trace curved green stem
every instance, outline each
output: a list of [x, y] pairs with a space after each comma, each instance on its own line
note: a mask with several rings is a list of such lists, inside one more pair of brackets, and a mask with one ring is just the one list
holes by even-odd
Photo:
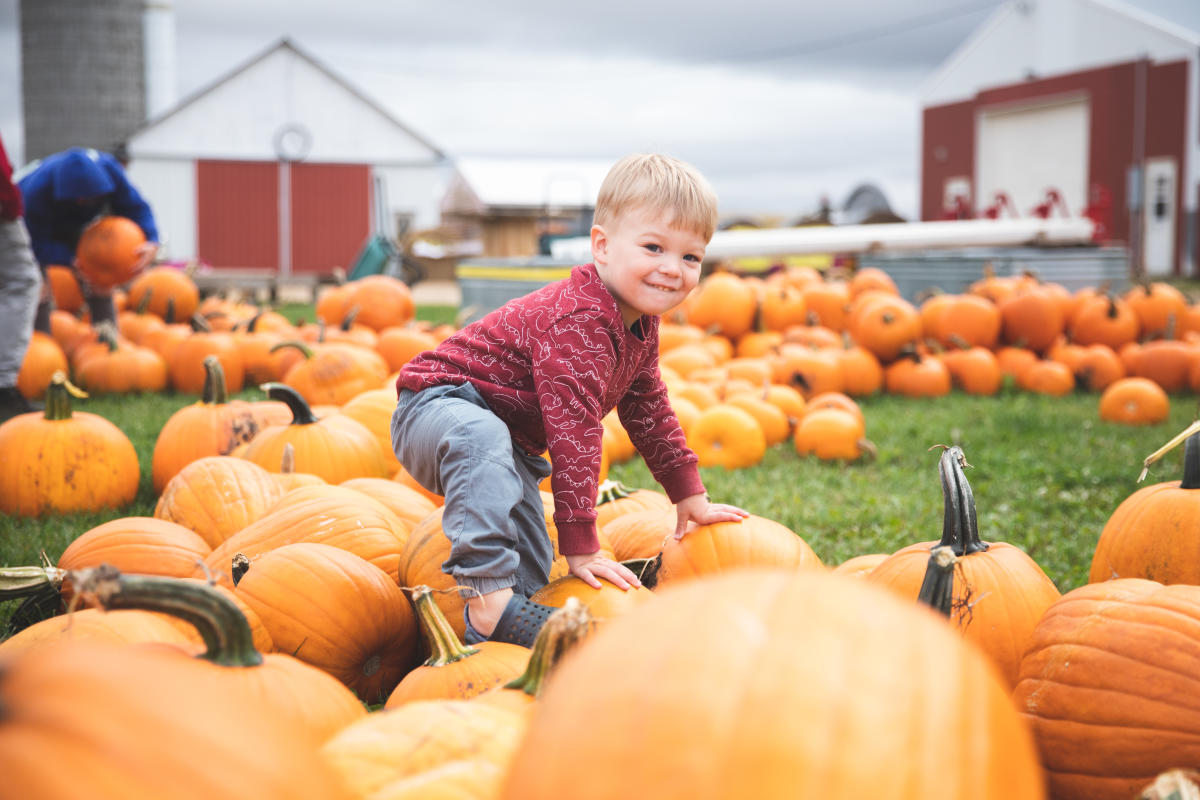
[[202, 359], [206, 374], [202, 395], [202, 402], [210, 405], [227, 403], [227, 386], [221, 363], [215, 355], [209, 355]]
[[595, 622], [588, 608], [576, 598], [572, 597], [567, 599], [563, 607], [550, 615], [536, 637], [526, 669], [521, 675], [504, 685], [504, 688], [520, 690], [533, 697], [538, 695], [546, 677], [566, 653], [589, 636], [595, 627]]
[[69, 420], [72, 416], [71, 397], [86, 398], [87, 394], [69, 382], [64, 371], [55, 372], [47, 389], [44, 401], [44, 419], [54, 421]]
[[257, 666], [263, 662], [262, 655], [254, 648], [251, 630], [244, 614], [233, 601], [206, 584], [167, 577], [143, 575], [124, 575], [111, 566], [102, 565], [95, 568], [73, 571], [69, 575], [76, 592], [86, 598], [92, 599], [105, 610], [120, 609], [138, 609], [165, 613], [187, 621], [195, 627], [205, 643], [206, 652], [199, 657], [224, 666], [241, 667]]
[[430, 587], [422, 585], [414, 588], [412, 594], [416, 615], [430, 647], [431, 655], [423, 665], [436, 667], [450, 664], [478, 653], [479, 649], [464, 644], [457, 635], [434, 600]]

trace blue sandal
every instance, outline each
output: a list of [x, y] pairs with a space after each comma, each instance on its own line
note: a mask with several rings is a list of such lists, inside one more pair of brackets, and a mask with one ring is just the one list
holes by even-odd
[[476, 644], [486, 641], [510, 643], [531, 648], [538, 634], [548, 617], [558, 609], [535, 603], [522, 596], [514, 594], [508, 602], [490, 638], [483, 636], [471, 625], [467, 607], [464, 607], [464, 617], [466, 624], [466, 633], [464, 639], [466, 644]]

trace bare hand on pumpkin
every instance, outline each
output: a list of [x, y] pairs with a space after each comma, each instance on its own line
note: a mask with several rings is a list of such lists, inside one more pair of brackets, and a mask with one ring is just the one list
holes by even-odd
[[685, 498], [676, 504], [677, 523], [674, 535], [676, 540], [680, 540], [696, 526], [724, 522], [739, 522], [749, 516], [749, 512], [732, 505], [711, 503], [707, 495], [702, 492]]
[[564, 556], [568, 564], [570, 573], [594, 588], [599, 589], [601, 585], [598, 579], [603, 578], [623, 590], [627, 590], [632, 587], [641, 587], [641, 583], [631, 570], [619, 563], [603, 556], [599, 551], [593, 553], [568, 555]]

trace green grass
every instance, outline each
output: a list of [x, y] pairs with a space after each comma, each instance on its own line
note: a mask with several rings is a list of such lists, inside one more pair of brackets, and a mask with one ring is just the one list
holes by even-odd
[[[1029, 552], [1063, 591], [1086, 583], [1092, 553], [1104, 523], [1119, 503], [1134, 490], [1143, 459], [1197, 416], [1193, 397], [1175, 397], [1169, 422], [1149, 427], [1125, 427], [1099, 421], [1096, 394], [1077, 394], [1061, 398], [1032, 395], [1007, 388], [995, 397], [972, 397], [957, 392], [944, 398], [914, 400], [885, 396], [862, 400], [869, 437], [879, 449], [874, 462], [846, 465], [799, 458], [789, 442], [772, 448], [760, 466], [743, 470], [703, 469], [704, 481], [714, 499], [739, 505], [758, 515], [778, 521], [801, 535], [828, 565], [862, 553], [891, 552], [908, 543], [939, 538], [942, 524], [942, 500], [934, 444], [959, 444], [973, 467], [966, 472], [974, 490], [982, 538], [1010, 542]], [[142, 468], [141, 488], [133, 505], [119, 511], [28, 519], [0, 515], [0, 565], [35, 564], [42, 550], [54, 561], [77, 535], [116, 516], [152, 516], [156, 497], [150, 484], [150, 465], [156, 435], [172, 412], [196, 399], [185, 395], [164, 394], [100, 397], [79, 401], [76, 408], [105, 416], [123, 429], [135, 445]], [[610, 476], [632, 486], [656, 486], [641, 459], [613, 466]], [[1182, 455], [1180, 450], [1153, 467], [1148, 482], [1177, 479]], [[433, 321], [453, 320], [454, 308], [420, 309], [419, 317]], [[0, 629], [16, 604], [0, 602]], [[249, 388], [237, 396], [261, 400], [261, 391]], [[311, 315], [311, 307], [296, 307], [292, 313]]]

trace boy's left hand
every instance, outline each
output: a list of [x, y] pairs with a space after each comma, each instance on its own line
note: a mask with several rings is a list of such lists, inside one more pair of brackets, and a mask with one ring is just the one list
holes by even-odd
[[641, 583], [633, 572], [619, 563], [603, 556], [598, 551], [590, 554], [565, 555], [571, 573], [596, 589], [602, 588], [598, 578], [603, 578], [625, 591], [632, 587], [641, 587]]
[[682, 539], [690, 529], [690, 523], [704, 525], [722, 522], [739, 522], [749, 516], [749, 512], [732, 505], [711, 503], [706, 494], [697, 494], [685, 498], [676, 504], [677, 516], [677, 524], [674, 536], [676, 540]]

